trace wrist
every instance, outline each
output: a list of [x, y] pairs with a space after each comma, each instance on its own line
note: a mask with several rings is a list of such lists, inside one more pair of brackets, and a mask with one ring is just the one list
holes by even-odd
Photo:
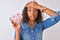
[[38, 6], [38, 7], [43, 13], [46, 9], [47, 11], [47, 7], [45, 6]]
[[16, 33], [20, 33], [20, 31], [16, 30]]
[[45, 6], [43, 6], [42, 12], [45, 12], [48, 8]]
[[19, 32], [20, 32], [20, 29], [17, 29], [14, 31]]
[[43, 6], [39, 5], [38, 8], [38, 9], [43, 10]]

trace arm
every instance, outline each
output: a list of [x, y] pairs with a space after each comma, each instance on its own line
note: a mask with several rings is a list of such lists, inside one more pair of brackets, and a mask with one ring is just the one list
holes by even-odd
[[40, 5], [39, 9], [51, 16], [58, 16], [58, 14], [53, 10], [44, 6], [42, 6]]
[[60, 12], [60, 11], [58, 12], [56, 12], [52, 10], [51, 9], [44, 6], [40, 5], [39, 4], [35, 2], [34, 6], [35, 4], [34, 8], [40, 9], [42, 11], [46, 13], [51, 16], [51, 17], [42, 22], [43, 26], [43, 29], [45, 29], [52, 26], [53, 25], [57, 23], [60, 19], [60, 14], [59, 16]]
[[[43, 26], [44, 30], [45, 29], [57, 23], [60, 19], [60, 14], [59, 16], [60, 12], [58, 12], [58, 13], [52, 10], [51, 9], [44, 6], [40, 5], [36, 2], [34, 2], [34, 6], [33, 7], [37, 9], [39, 9], [44, 12], [51, 16], [51, 17], [46, 20], [42, 22]], [[53, 17], [52, 18], [52, 16], [53, 16]]]
[[15, 40], [20, 40], [20, 32], [18, 31], [16, 31], [16, 36]]
[[43, 10], [43, 12], [44, 12], [51, 16], [51, 17], [46, 20], [42, 22], [43, 26], [43, 29], [45, 29], [52, 26], [58, 22], [59, 20], [60, 22], [60, 11], [56, 12], [48, 8], [41, 6], [43, 7], [39, 9]]
[[18, 31], [16, 32], [15, 30], [15, 33], [14, 40], [23, 40], [21, 33]]
[[44, 12], [51, 16], [57, 16], [58, 14], [54, 11], [51, 9], [44, 6], [40, 5], [36, 2], [34, 2], [34, 6], [33, 7], [37, 9], [39, 9]]
[[46, 20], [42, 22], [43, 26], [43, 29], [45, 29], [52, 26], [57, 23], [60, 19], [60, 11], [56, 12], [50, 9], [45, 7], [44, 12], [51, 16], [51, 17]]
[[[59, 17], [53, 17], [55, 16], [51, 17], [43, 21], [42, 20], [43, 29], [49, 28], [50, 27], [57, 23], [60, 19], [60, 15]], [[57, 19], [56, 20], [56, 18], [57, 18]]]

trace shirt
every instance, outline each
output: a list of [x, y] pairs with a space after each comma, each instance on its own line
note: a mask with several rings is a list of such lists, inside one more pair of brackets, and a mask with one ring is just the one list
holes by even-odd
[[58, 16], [52, 16], [44, 21], [41, 22], [37, 24], [38, 23], [35, 23], [34, 28], [30, 28], [29, 24], [27, 23], [29, 22], [23, 22], [21, 25], [21, 31], [20, 36], [21, 38], [19, 39], [24, 40], [42, 40], [42, 34], [43, 30], [52, 26], [57, 23], [60, 19], [60, 11], [57, 12]]

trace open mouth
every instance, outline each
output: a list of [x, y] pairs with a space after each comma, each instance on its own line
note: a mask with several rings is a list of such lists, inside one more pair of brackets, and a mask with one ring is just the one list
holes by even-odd
[[35, 16], [31, 16], [29, 17], [35, 18]]

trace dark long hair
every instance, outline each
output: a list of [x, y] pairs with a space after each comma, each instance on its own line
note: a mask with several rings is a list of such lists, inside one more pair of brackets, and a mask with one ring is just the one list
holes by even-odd
[[[27, 12], [27, 7], [25, 6], [22, 12], [23, 20], [23, 22], [28, 22], [29, 20]], [[37, 23], [42, 22], [43, 19], [42, 16], [41, 10], [38, 9], [38, 15], [36, 19], [35, 20]]]

